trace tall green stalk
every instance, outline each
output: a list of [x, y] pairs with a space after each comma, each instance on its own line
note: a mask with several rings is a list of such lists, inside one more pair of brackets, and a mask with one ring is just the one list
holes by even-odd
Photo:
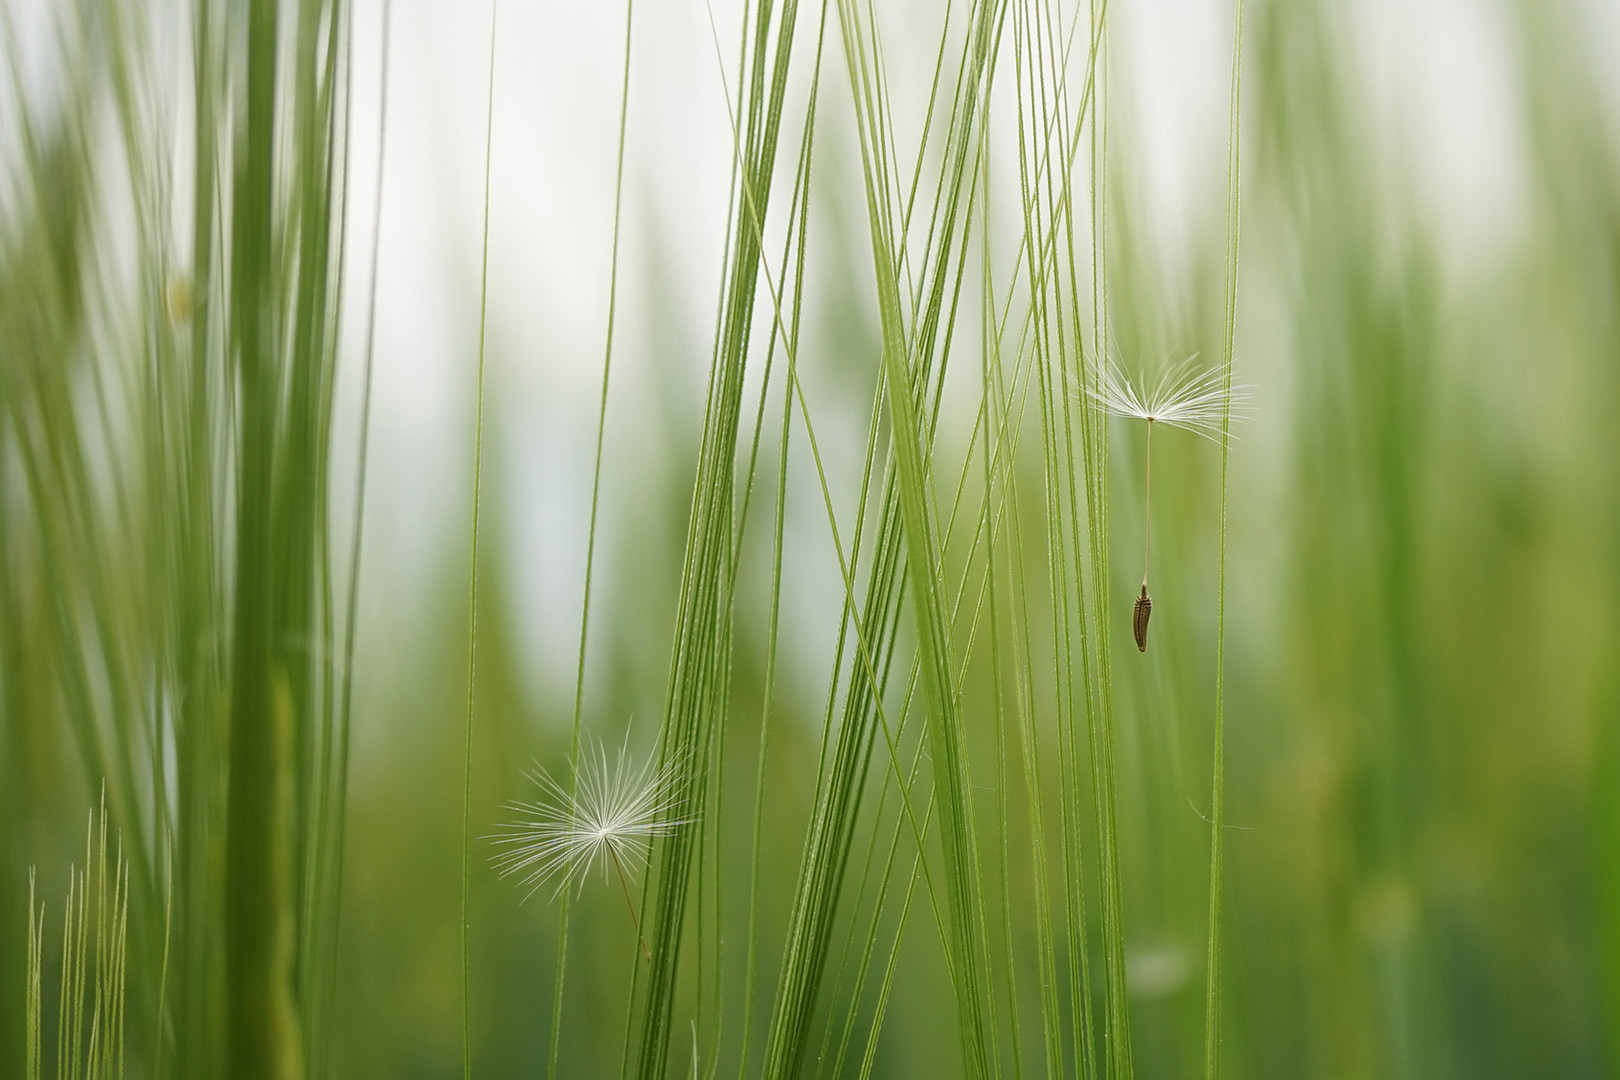
[[1229, 115], [1227, 234], [1225, 312], [1222, 359], [1225, 378], [1221, 446], [1221, 484], [1215, 675], [1208, 928], [1208, 952], [1206, 962], [1204, 1063], [1205, 1080], [1213, 1080], [1219, 1074], [1221, 1021], [1221, 912], [1224, 868], [1225, 794], [1225, 619], [1232, 377], [1237, 310], [1238, 267], [1240, 244], [1240, 124], [1243, 0], [1235, 0]]
[[[629, 98], [633, 11], [633, 0], [626, 0], [624, 45], [609, 280], [608, 304], [601, 389], [598, 406], [585, 565], [570, 742], [570, 791], [574, 790], [580, 758], [581, 734], [592, 587], [596, 555], [596, 538], [618, 293], [620, 238], [625, 153]], [[570, 897], [566, 889], [561, 896], [562, 909], [559, 918], [547, 1074], [555, 1076], [562, 1033], [562, 1008], [570, 918]]]
[[[740, 413], [762, 251], [756, 231], [738, 228], [732, 236], [724, 280], [720, 327], [712, 356], [702, 436], [692, 497], [660, 748], [661, 760], [684, 762], [677, 799], [688, 814], [708, 807], [715, 740], [727, 718], [732, 625], [734, 522], [738, 507], [735, 466]], [[692, 866], [705, 825], [691, 820], [660, 845], [644, 884], [644, 926], [653, 952], [639, 1004], [628, 1019], [637, 1033], [626, 1041], [625, 1075], [662, 1076], [667, 1062], [672, 1031], [676, 979], [683, 950]], [[797, 15], [797, 0], [788, 0], [773, 21], [773, 4], [763, 2], [753, 17], [754, 40], [747, 54], [748, 90], [739, 103], [743, 163], [733, 207], [733, 220], [751, 191], [760, 195], [753, 212], [766, 219]], [[774, 49], [769, 34], [776, 27]]]
[[[992, 1047], [996, 1036], [984, 985], [988, 960], [982, 936], [982, 889], [969, 783], [964, 766], [964, 736], [953, 693], [952, 660], [940, 590], [940, 546], [922, 441], [925, 431], [918, 405], [913, 356], [902, 317], [896, 252], [905, 245], [888, 208], [889, 165], [882, 147], [882, 80], [874, 77], [873, 50], [861, 29], [861, 17], [850, 3], [840, 2], [838, 10], [860, 133], [870, 232], [883, 341], [882, 358], [906, 547], [908, 580], [915, 609], [937, 793], [940, 805], [964, 1072], [978, 1078], [999, 1070]], [[994, 9], [985, 4], [970, 21], [974, 37], [973, 72], [986, 71]], [[953, 138], [961, 161], [975, 141], [969, 136], [977, 94], [969, 92], [967, 109]]]
[[493, 148], [493, 118], [498, 0], [492, 3], [486, 108], [486, 147], [484, 175], [480, 299], [474, 429], [474, 451], [469, 560], [467, 686], [464, 734], [463, 791], [461, 834], [461, 892], [460, 896], [462, 1043], [463, 1076], [470, 1080], [472, 1069], [470, 945], [470, 847], [472, 830], [470, 816], [477, 652], [478, 567], [483, 440], [488, 281], [491, 164]]

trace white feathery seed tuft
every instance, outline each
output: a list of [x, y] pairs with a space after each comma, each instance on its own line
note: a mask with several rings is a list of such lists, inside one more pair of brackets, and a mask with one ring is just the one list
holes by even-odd
[[[1105, 412], [1119, 417], [1140, 419], [1189, 431], [1219, 443], [1222, 432], [1226, 369], [1217, 367], [1201, 371], [1193, 368], [1196, 352], [1180, 364], [1168, 366], [1150, 393], [1144, 382], [1140, 387], [1127, 378], [1116, 363], [1110, 362], [1102, 373], [1100, 384], [1085, 387], [1086, 396]], [[1233, 383], [1230, 395], [1231, 421], [1238, 422], [1249, 419], [1252, 413], [1251, 384]]]
[[520, 874], [527, 898], [551, 880], [558, 879], [557, 892], [575, 883], [581, 887], [591, 868], [599, 865], [605, 880], [610, 861], [621, 875], [638, 871], [645, 865], [651, 840], [668, 835], [691, 820], [671, 817], [681, 799], [676, 795], [681, 763], [675, 759], [654, 770], [652, 758], [636, 769], [622, 752], [614, 765], [600, 746], [595, 753], [585, 750], [576, 773], [576, 790], [572, 793], [538, 765], [525, 775], [541, 789], [540, 800], [507, 804], [516, 819], [498, 826], [498, 832], [489, 837], [500, 849], [491, 859], [502, 878]]

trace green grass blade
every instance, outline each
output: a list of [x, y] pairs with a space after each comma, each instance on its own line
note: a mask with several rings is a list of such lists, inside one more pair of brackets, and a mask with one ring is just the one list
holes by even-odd
[[[883, 338], [883, 362], [907, 553], [908, 580], [915, 609], [935, 771], [935, 791], [939, 795], [951, 922], [964, 1069], [969, 1076], [987, 1076], [994, 1070], [993, 1027], [983, 989], [986, 960], [983, 954], [979, 860], [972, 819], [971, 791], [963, 765], [963, 737], [953, 695], [952, 665], [940, 593], [940, 549], [922, 440], [925, 429], [916, 400], [910, 349], [907, 345], [895, 258], [897, 234], [886, 204], [887, 168], [881, 152], [881, 93], [873, 86], [858, 14], [847, 0], [838, 6], [852, 88], [858, 111], [873, 258]], [[981, 34], [991, 12], [985, 7], [974, 31]], [[981, 45], [977, 59], [982, 71], [986, 53]]]
[[[709, 807], [715, 737], [725, 724], [731, 643], [736, 470], [740, 404], [762, 251], [755, 231], [739, 228], [734, 234], [723, 286], [725, 301], [712, 364], [687, 540], [660, 751], [662, 760], [683, 762], [682, 784], [677, 796], [687, 813], [701, 813]], [[660, 844], [643, 888], [653, 911], [642, 910], [653, 953], [639, 1007], [630, 1016], [641, 1032], [626, 1043], [626, 1071], [644, 1077], [661, 1076], [667, 1063], [675, 1003], [675, 983], [682, 949], [693, 859], [698, 854], [707, 824], [692, 820]], [[776, 21], [776, 45], [771, 48], [771, 6], [763, 5], [756, 22], [749, 62], [749, 92], [739, 111], [745, 117], [740, 192], [759, 192], [758, 217], [766, 216], [798, 7], [789, 0]]]
[[[591, 595], [595, 567], [596, 539], [617, 302], [624, 167], [629, 98], [633, 13], [633, 0], [626, 0], [624, 43], [609, 280], [609, 290], [602, 379], [597, 419], [583, 589], [570, 742], [569, 791], [577, 782], [590, 619]], [[568, 949], [571, 897], [568, 890], [562, 891], [556, 947], [556, 973], [552, 993], [551, 1026], [548, 1054], [548, 1075], [556, 1075], [562, 1028], [562, 1008]]]
[[1221, 454], [1220, 541], [1219, 539], [1211, 813], [1211, 841], [1205, 1003], [1204, 1072], [1206, 1080], [1213, 1080], [1219, 1073], [1221, 1036], [1221, 915], [1224, 867], [1225, 797], [1225, 616], [1233, 367], [1235, 340], [1240, 239], [1240, 125], [1243, 1], [1235, 0], [1229, 119], [1226, 292], [1222, 356], [1224, 383]]
[[484, 167], [483, 218], [478, 352], [475, 396], [474, 461], [471, 507], [471, 533], [469, 557], [467, 687], [464, 733], [463, 791], [461, 834], [461, 890], [460, 894], [462, 1041], [463, 1077], [472, 1077], [470, 950], [470, 856], [471, 832], [470, 812], [477, 648], [478, 550], [481, 496], [487, 313], [491, 167], [493, 146], [493, 116], [498, 13], [498, 0], [492, 3], [486, 111], [486, 151]]

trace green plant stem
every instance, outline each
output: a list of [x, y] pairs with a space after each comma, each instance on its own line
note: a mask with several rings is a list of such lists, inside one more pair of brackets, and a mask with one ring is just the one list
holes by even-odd
[[[376, 215], [370, 249], [362, 370], [361, 408], [354, 503], [355, 524], [350, 546], [350, 573], [345, 604], [346, 612], [339, 696], [336, 776], [342, 779], [346, 790], [352, 726], [353, 667], [357, 632], [368, 468], [376, 318], [376, 304], [384, 189], [392, 0], [385, 0], [382, 5], [379, 86], [378, 145], [375, 170], [376, 190]], [[332, 931], [334, 952], [339, 932], [344, 878], [343, 844], [346, 834], [347, 798], [336, 799], [331, 837], [334, 881], [332, 887]], [[336, 964], [330, 964], [326, 991], [327, 1009], [334, 1012]], [[165, 926], [165, 957], [168, 946]]]
[[486, 347], [491, 163], [492, 155], [494, 67], [498, 3], [492, 3], [486, 121], [486, 149], [484, 173], [483, 228], [475, 423], [474, 471], [472, 499], [467, 680], [467, 702], [464, 733], [464, 749], [461, 872], [462, 1045], [464, 1079], [472, 1076], [470, 1024], [470, 811], [476, 659], [478, 552]]
[[1219, 1072], [1220, 986], [1220, 930], [1224, 852], [1224, 665], [1226, 572], [1227, 564], [1232, 369], [1234, 352], [1240, 226], [1240, 104], [1243, 0], [1236, 0], [1235, 9], [1229, 125], [1227, 270], [1223, 354], [1225, 377], [1221, 448], [1221, 497], [1218, 577], [1211, 817], [1212, 830], [1208, 917], [1208, 954], [1206, 964], [1205, 1040], [1204, 1073], [1206, 1080], [1215, 1080]]
[[1153, 421], [1150, 417], [1147, 421], [1147, 432], [1145, 456], [1145, 539], [1144, 572], [1142, 586], [1145, 592], [1147, 587], [1151, 550], [1151, 438], [1153, 430]]
[[[577, 782], [590, 608], [596, 549], [595, 544], [598, 519], [606, 420], [612, 363], [618, 276], [618, 265], [632, 36], [633, 0], [626, 0], [623, 63], [614, 203], [607, 320], [593, 468], [593, 476], [580, 621], [580, 629], [570, 747], [570, 795]], [[557, 935], [557, 963], [551, 1014], [551, 1031], [548, 1054], [548, 1075], [555, 1076], [560, 1049], [562, 1009], [570, 918], [570, 896], [564, 890]]]

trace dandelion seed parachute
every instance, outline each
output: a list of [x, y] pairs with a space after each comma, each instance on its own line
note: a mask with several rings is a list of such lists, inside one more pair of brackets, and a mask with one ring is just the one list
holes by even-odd
[[1085, 396], [1104, 413], [1127, 419], [1139, 419], [1147, 422], [1147, 466], [1145, 486], [1144, 571], [1140, 595], [1134, 601], [1132, 617], [1133, 636], [1140, 652], [1145, 652], [1152, 601], [1147, 590], [1147, 572], [1151, 549], [1151, 439], [1155, 423], [1183, 429], [1218, 443], [1232, 437], [1231, 422], [1247, 420], [1251, 412], [1249, 384], [1228, 384], [1229, 368], [1224, 366], [1201, 372], [1193, 368], [1196, 353], [1181, 364], [1167, 368], [1151, 391], [1133, 384], [1113, 362], [1103, 369], [1096, 384], [1085, 388]]
[[680, 762], [673, 760], [654, 770], [652, 760], [635, 769], [624, 754], [613, 765], [600, 747], [595, 754], [584, 752], [577, 774], [573, 793], [538, 766], [526, 775], [541, 791], [540, 800], [508, 804], [516, 819], [498, 826], [498, 832], [489, 837], [499, 849], [491, 860], [502, 878], [521, 874], [520, 883], [530, 896], [549, 881], [556, 880], [558, 893], [571, 884], [581, 886], [593, 866], [601, 869], [605, 879], [610, 862], [634, 874], [645, 865], [651, 840], [671, 834], [688, 820], [673, 817], [679, 803]]
[[[1140, 419], [1186, 430], [1217, 442], [1221, 440], [1223, 421], [1227, 415], [1226, 367], [1217, 367], [1201, 371], [1193, 369], [1196, 353], [1179, 364], [1167, 368], [1150, 393], [1144, 382], [1139, 388], [1112, 362], [1103, 370], [1098, 384], [1084, 388], [1086, 397], [1106, 413], [1128, 419]], [[1230, 389], [1230, 418], [1237, 423], [1248, 419], [1252, 411], [1251, 384], [1234, 383]]]

